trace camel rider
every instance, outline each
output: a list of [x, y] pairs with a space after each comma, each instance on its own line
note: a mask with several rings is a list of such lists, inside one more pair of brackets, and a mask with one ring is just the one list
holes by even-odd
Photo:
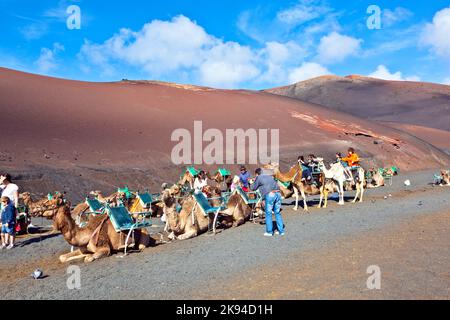
[[344, 169], [344, 173], [346, 178], [346, 180], [350, 181], [353, 180], [352, 174], [348, 166], [348, 164], [347, 162], [342, 160], [343, 157], [341, 153], [339, 152], [337, 152], [336, 155], [336, 163], [340, 163]]
[[349, 170], [352, 175], [353, 176], [351, 177], [356, 176], [356, 179], [358, 179], [358, 176], [356, 175], [356, 171], [359, 169], [360, 165], [359, 163], [360, 159], [358, 155], [355, 151], [354, 148], [349, 148], [347, 157], [342, 158], [341, 160], [347, 163], [348, 167], [347, 170]]
[[319, 164], [317, 159], [315, 155], [314, 154], [310, 154], [308, 157], [308, 164], [313, 174], [316, 171], [318, 171], [318, 166]]
[[208, 185], [207, 182], [207, 177], [205, 172], [201, 170], [195, 179], [194, 184], [194, 192], [197, 194], [202, 193], [205, 186], [206, 187]]
[[310, 184], [312, 183], [312, 171], [311, 169], [306, 162], [303, 156], [299, 156], [298, 158], [298, 162], [302, 169], [302, 181], [307, 183]]

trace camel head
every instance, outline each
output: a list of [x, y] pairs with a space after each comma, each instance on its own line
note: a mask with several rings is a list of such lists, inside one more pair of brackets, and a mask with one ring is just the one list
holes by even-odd
[[56, 207], [56, 212], [53, 218], [53, 224], [54, 230], [62, 231], [64, 227], [74, 227], [75, 223], [72, 218], [71, 215], [70, 205], [66, 204], [63, 199], [52, 199], [54, 200], [50, 200], [50, 204], [51, 204]]
[[163, 212], [167, 220], [167, 222], [171, 230], [175, 232], [179, 231], [180, 226], [179, 225], [179, 214], [177, 211], [177, 201], [174, 194], [173, 194], [171, 189], [167, 189], [163, 192], [162, 196]]
[[270, 170], [274, 170], [279, 168], [279, 163], [273, 162], [269, 162], [269, 163], [262, 166], [261, 168], [263, 169]]
[[26, 192], [19, 194], [19, 199], [22, 199], [25, 204], [30, 202], [31, 200], [32, 202], [31, 193], [29, 192]]
[[446, 184], [450, 185], [450, 170], [443, 170], [441, 171], [441, 175], [443, 179], [443, 180]]
[[97, 198], [99, 197], [103, 197], [102, 191], [95, 190], [97, 191], [92, 191], [88, 194], [92, 195]]

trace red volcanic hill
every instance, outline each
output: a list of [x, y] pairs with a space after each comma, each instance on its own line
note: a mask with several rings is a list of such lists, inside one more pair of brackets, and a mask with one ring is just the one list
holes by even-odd
[[[216, 128], [223, 132], [227, 129], [280, 129], [281, 163], [294, 163], [298, 155], [313, 152], [331, 158], [336, 151], [344, 152], [349, 146], [355, 147], [365, 159], [367, 167], [375, 162], [380, 165], [398, 165], [401, 169], [408, 170], [445, 166], [450, 163], [450, 158], [438, 149], [404, 132], [317, 105], [267, 93], [241, 90], [223, 90], [166, 83], [143, 81], [125, 81], [113, 83], [93, 83], [56, 79], [0, 68], [0, 109], [3, 121], [1, 127], [0, 170], [10, 170], [23, 188], [42, 193], [55, 190], [66, 191], [76, 199], [80, 199], [88, 190], [99, 189], [108, 192], [127, 183], [133, 189], [151, 188], [155, 192], [161, 182], [176, 182], [183, 168], [172, 163], [170, 155], [175, 143], [171, 141], [172, 131], [181, 128], [193, 130], [194, 120], [203, 120], [203, 129]], [[234, 172], [238, 166], [227, 166]]]
[[404, 123], [450, 131], [450, 86], [430, 83], [399, 81], [388, 81], [352, 75], [347, 77], [329, 76], [318, 77], [288, 86], [266, 90], [267, 92], [299, 99], [305, 101], [322, 105], [334, 110], [348, 113], [366, 119], [387, 121]]

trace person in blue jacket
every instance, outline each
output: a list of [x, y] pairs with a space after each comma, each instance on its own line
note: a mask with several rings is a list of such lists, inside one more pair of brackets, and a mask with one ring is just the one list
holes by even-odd
[[284, 225], [283, 220], [281, 216], [281, 204], [282, 198], [278, 184], [275, 180], [273, 176], [269, 175], [262, 175], [262, 169], [258, 168], [255, 172], [256, 176], [257, 176], [252, 186], [253, 191], [259, 190], [262, 197], [265, 201], [265, 210], [266, 228], [266, 232], [263, 236], [272, 237], [274, 233], [273, 229], [272, 210], [274, 213], [275, 217], [278, 231], [281, 236], [285, 236]]
[[16, 219], [16, 208], [12, 203], [9, 198], [4, 196], [0, 198], [1, 204], [1, 238], [2, 242], [1, 249], [7, 248], [8, 249], [12, 249], [14, 246], [15, 233]]

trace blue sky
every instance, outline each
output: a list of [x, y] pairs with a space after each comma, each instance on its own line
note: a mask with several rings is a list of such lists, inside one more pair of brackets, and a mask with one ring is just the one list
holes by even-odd
[[[449, 0], [419, 1], [373, 0], [369, 1], [301, 0], [192, 1], [116, 0], [112, 1], [90, 0], [0, 0], [0, 66], [52, 76], [89, 81], [114, 81], [123, 79], [150, 79], [211, 86], [222, 88], [240, 88], [259, 89], [288, 84], [325, 74], [347, 75], [358, 74], [393, 80], [416, 80], [450, 84], [450, 4]], [[80, 8], [81, 29], [70, 30], [67, 26], [67, 8], [73, 4]], [[371, 4], [380, 10], [380, 28], [368, 29], [367, 20], [378, 15], [376, 11], [366, 12]]]

